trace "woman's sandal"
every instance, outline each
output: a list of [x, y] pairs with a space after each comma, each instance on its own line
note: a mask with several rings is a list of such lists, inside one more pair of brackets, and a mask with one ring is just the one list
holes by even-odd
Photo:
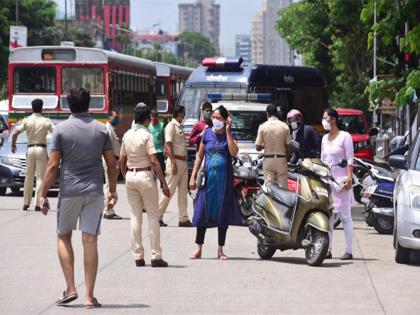
[[200, 254], [194, 253], [189, 257], [189, 259], [194, 260], [201, 259], [201, 252]]
[[85, 309], [89, 309], [98, 308], [102, 306], [102, 304], [98, 302], [99, 301], [95, 298], [94, 297], [93, 302], [92, 304], [86, 304], [84, 305]]
[[224, 255], [218, 255], [218, 259], [221, 260], [228, 260], [229, 258], [229, 257], [223, 254]]
[[57, 305], [63, 305], [71, 302], [77, 299], [78, 298], [78, 294], [76, 292], [69, 294], [68, 295], [67, 291], [63, 291], [63, 296], [59, 299], [56, 302]]

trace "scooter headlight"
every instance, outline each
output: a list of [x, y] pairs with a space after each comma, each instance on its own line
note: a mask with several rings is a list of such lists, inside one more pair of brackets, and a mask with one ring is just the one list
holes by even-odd
[[410, 191], [410, 204], [411, 208], [418, 210], [420, 210], [420, 186], [411, 186]]

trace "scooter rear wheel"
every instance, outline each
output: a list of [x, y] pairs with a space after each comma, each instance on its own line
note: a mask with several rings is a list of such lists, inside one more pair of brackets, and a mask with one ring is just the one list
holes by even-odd
[[259, 243], [258, 242], [257, 248], [258, 254], [260, 257], [261, 258], [267, 260], [272, 258], [276, 251], [276, 249], [270, 246], [266, 246]]
[[311, 242], [311, 245], [305, 248], [305, 255], [307, 263], [312, 266], [319, 266], [324, 260], [328, 251], [329, 241], [328, 233], [319, 230], [311, 226], [309, 226], [306, 232], [305, 238]]
[[373, 225], [373, 226], [378, 233], [381, 234], [393, 234], [394, 220], [394, 218], [392, 217], [386, 217], [376, 216], [378, 215], [374, 216]]

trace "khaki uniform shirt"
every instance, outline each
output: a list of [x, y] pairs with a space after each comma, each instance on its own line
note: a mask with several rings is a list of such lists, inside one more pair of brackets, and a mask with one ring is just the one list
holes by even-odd
[[120, 140], [115, 131], [115, 127], [113, 127], [108, 121], [105, 125], [108, 131], [109, 136], [110, 136], [114, 154], [117, 157], [119, 157], [121, 149], [121, 147]]
[[171, 122], [169, 122], [167, 126], [165, 128], [165, 142], [171, 142], [172, 144], [172, 150], [174, 155], [185, 157], [187, 156], [187, 150], [186, 139], [184, 133], [180, 124], [174, 117]]
[[21, 132], [26, 131], [28, 140], [28, 145], [37, 144], [47, 144], [46, 139], [48, 132], [53, 132], [54, 126], [50, 119], [46, 118], [39, 113], [33, 113], [31, 116], [24, 118], [21, 125], [17, 127], [17, 130]]
[[141, 125], [136, 125], [124, 134], [122, 141], [121, 150], [120, 155], [127, 155], [127, 168], [143, 168], [151, 166], [150, 155], [156, 154], [156, 150], [154, 144], [152, 135], [147, 128]]
[[273, 154], [282, 155], [286, 155], [287, 151], [287, 148], [291, 141], [291, 137], [289, 127], [284, 123], [275, 117], [271, 117], [259, 127], [256, 141], [256, 145], [264, 146], [264, 154], [267, 155]]

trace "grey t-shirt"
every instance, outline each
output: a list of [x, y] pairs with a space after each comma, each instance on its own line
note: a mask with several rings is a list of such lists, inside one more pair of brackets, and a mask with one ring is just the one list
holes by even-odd
[[65, 121], [57, 125], [52, 136], [52, 145], [51, 150], [61, 152], [60, 187], [60, 197], [71, 197], [85, 195], [103, 194], [103, 177], [102, 156], [104, 151], [108, 150], [112, 150], [112, 144], [105, 125], [95, 120], [87, 113], [77, 113], [72, 115]]

